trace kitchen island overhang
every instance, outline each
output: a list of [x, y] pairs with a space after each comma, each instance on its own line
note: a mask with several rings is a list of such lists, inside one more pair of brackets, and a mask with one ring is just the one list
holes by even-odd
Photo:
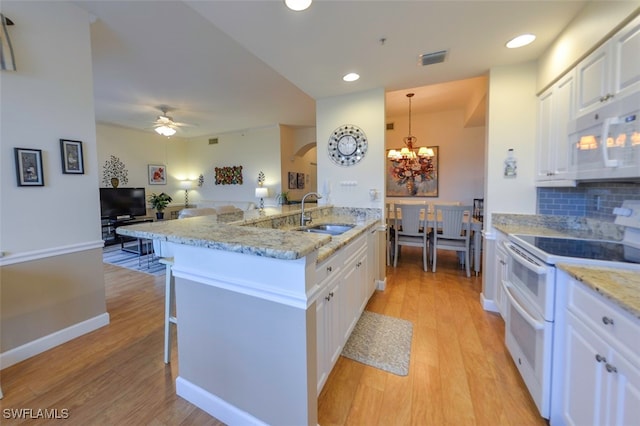
[[[379, 209], [351, 229], [338, 237], [284, 230], [216, 223], [213, 218], [196, 218], [130, 227], [121, 231], [136, 237], [161, 239], [169, 244], [174, 256], [173, 272], [176, 280], [176, 306], [178, 321], [178, 346], [179, 376], [176, 382], [176, 393], [227, 424], [317, 424], [317, 331], [315, 302], [320, 292], [315, 279], [317, 261], [379, 224]], [[356, 222], [356, 215], [341, 215], [339, 220]], [[327, 215], [323, 219], [335, 221], [335, 216]], [[205, 239], [205, 228], [211, 234]]]

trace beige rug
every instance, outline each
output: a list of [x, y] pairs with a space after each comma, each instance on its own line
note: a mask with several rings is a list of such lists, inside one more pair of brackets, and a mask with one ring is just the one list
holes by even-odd
[[413, 324], [409, 321], [366, 311], [365, 310], [356, 325], [342, 352], [342, 356], [404, 377], [408, 374], [411, 346]]

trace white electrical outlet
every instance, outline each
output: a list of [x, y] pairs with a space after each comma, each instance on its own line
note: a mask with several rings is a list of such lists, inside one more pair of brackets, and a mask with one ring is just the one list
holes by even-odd
[[618, 225], [628, 226], [635, 228], [640, 228], [640, 200], [624, 200], [621, 208], [614, 209], [614, 214], [619, 213], [616, 217], [614, 223]]

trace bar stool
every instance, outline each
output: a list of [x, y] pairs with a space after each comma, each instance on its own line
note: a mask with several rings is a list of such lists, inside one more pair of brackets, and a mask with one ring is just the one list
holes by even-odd
[[165, 320], [164, 327], [165, 331], [164, 344], [164, 362], [168, 364], [171, 358], [171, 341], [170, 324], [177, 324], [177, 317], [171, 314], [175, 304], [175, 279], [172, 272], [174, 261], [173, 252], [166, 242], [156, 239], [152, 239], [153, 251], [158, 258], [158, 262], [165, 265]]
[[164, 257], [159, 259], [159, 263], [164, 264], [166, 269], [165, 276], [165, 322], [164, 326], [165, 330], [164, 345], [164, 363], [170, 363], [171, 353], [171, 341], [170, 324], [177, 324], [177, 319], [175, 315], [171, 315], [172, 308], [175, 303], [175, 280], [172, 271], [174, 261], [172, 257]]

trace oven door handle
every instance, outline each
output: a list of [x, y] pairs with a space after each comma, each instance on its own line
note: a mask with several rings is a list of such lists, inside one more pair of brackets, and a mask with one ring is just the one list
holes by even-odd
[[542, 275], [547, 273], [547, 268], [539, 265], [523, 257], [522, 254], [512, 248], [511, 244], [504, 244], [505, 249], [509, 252], [511, 258], [515, 260], [526, 268], [534, 272], [538, 275]]
[[505, 283], [504, 287], [506, 291], [510, 304], [516, 309], [525, 320], [528, 324], [536, 330], [542, 330], [545, 326], [544, 322], [537, 321], [518, 301], [513, 294], [512, 287], [510, 284]]

